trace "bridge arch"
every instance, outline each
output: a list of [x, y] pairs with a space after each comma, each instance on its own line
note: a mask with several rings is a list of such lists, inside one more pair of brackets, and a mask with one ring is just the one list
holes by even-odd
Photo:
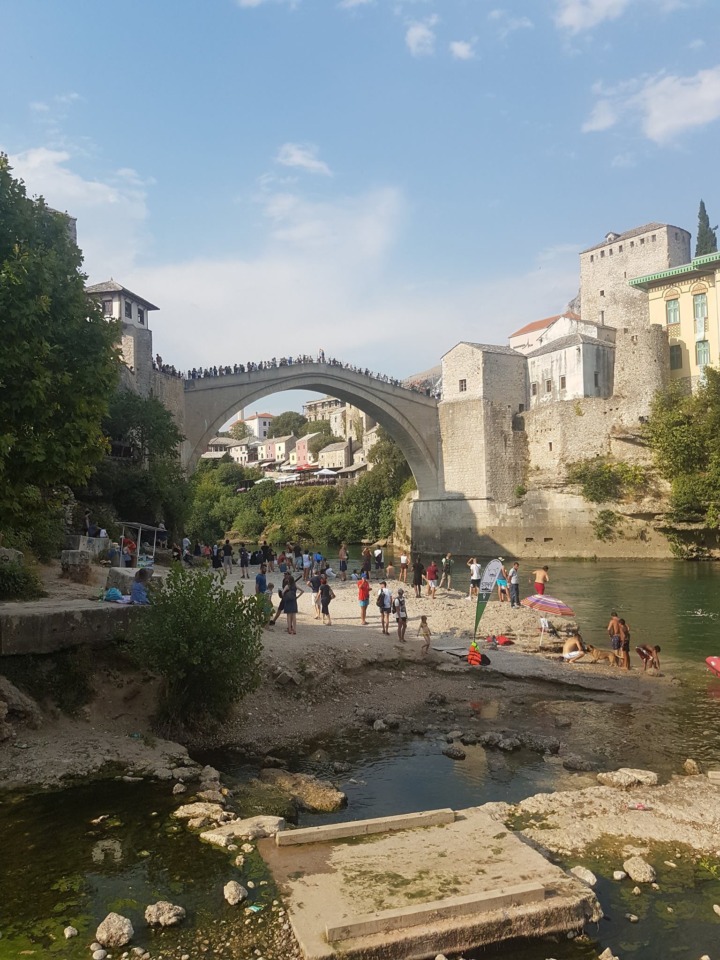
[[386, 430], [403, 452], [414, 475], [421, 500], [437, 496], [441, 487], [441, 445], [437, 402], [434, 398], [337, 365], [321, 363], [304, 363], [247, 372], [185, 381], [185, 441], [184, 461], [187, 468], [194, 469], [209, 441], [238, 409], [253, 406], [266, 395], [289, 390], [309, 390], [329, 395], [356, 407], [369, 415]]

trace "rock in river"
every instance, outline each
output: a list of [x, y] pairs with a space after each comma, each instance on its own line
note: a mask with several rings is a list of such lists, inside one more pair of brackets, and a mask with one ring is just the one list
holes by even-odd
[[234, 906], [243, 901], [247, 898], [248, 894], [246, 889], [236, 881], [229, 881], [224, 887], [223, 891], [225, 899], [230, 905]]
[[334, 812], [343, 808], [347, 803], [347, 798], [345, 794], [337, 789], [329, 782], [320, 780], [310, 775], [293, 773], [278, 769], [263, 769], [260, 773], [260, 778], [263, 782], [270, 783], [292, 796], [296, 798], [301, 807], [311, 812]]
[[172, 815], [177, 818], [182, 819], [189, 819], [201, 817], [206, 817], [214, 821], [219, 821], [223, 819], [224, 811], [222, 807], [218, 804], [206, 802], [197, 802], [184, 805], [175, 810]]
[[641, 857], [637, 856], [633, 856], [623, 863], [623, 869], [632, 880], [637, 883], [652, 883], [656, 878], [656, 874], [654, 868]]
[[285, 821], [282, 817], [268, 816], [258, 816], [241, 820], [236, 820], [200, 834], [202, 840], [221, 847], [228, 847], [237, 839], [254, 839], [272, 836], [285, 828]]
[[114, 912], [110, 912], [97, 928], [96, 937], [97, 941], [104, 947], [121, 947], [129, 943], [134, 934], [134, 930], [131, 921], [127, 918]]
[[464, 760], [466, 757], [466, 753], [461, 747], [454, 745], [450, 745], [442, 750], [442, 753], [449, 758], [455, 760]]
[[177, 925], [186, 917], [186, 911], [182, 906], [176, 905], [166, 901], [160, 901], [147, 907], [145, 911], [145, 919], [148, 924], [164, 927]]
[[630, 787], [639, 785], [650, 786], [655, 786], [658, 782], [657, 774], [651, 771], [629, 768], [619, 768], [618, 770], [601, 773], [597, 775], [598, 782], [606, 786], [622, 789], [626, 789]]
[[569, 872], [581, 881], [591, 887], [595, 887], [597, 883], [597, 878], [591, 870], [581, 866], [572, 867]]

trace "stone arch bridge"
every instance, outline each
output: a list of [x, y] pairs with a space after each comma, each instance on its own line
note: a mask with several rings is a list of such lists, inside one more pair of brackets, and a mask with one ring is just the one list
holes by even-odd
[[252, 407], [265, 396], [287, 390], [309, 390], [327, 394], [356, 407], [369, 415], [386, 430], [403, 452], [414, 475], [421, 500], [438, 496], [442, 486], [441, 442], [437, 401], [430, 396], [335, 364], [309, 362], [189, 380], [185, 381], [185, 465], [192, 470], [210, 440], [238, 409]]

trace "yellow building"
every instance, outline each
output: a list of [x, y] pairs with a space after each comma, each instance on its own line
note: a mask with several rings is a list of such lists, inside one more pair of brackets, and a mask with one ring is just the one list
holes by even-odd
[[702, 377], [704, 368], [709, 365], [717, 365], [720, 360], [720, 307], [717, 290], [720, 279], [720, 252], [694, 258], [690, 263], [629, 281], [631, 287], [647, 291], [650, 324], [661, 324], [668, 332], [671, 379], [685, 381], [690, 389], [694, 389]]

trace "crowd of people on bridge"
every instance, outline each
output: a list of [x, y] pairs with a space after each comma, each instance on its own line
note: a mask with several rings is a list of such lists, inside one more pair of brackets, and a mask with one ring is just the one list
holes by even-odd
[[176, 369], [174, 365], [164, 363], [161, 356], [158, 353], [152, 362], [152, 370], [180, 379], [185, 379], [185, 375], [183, 371]]
[[322, 364], [335, 367], [392, 385], [430, 396], [432, 395], [431, 390], [423, 385], [405, 382], [398, 379], [347, 363], [332, 357], [326, 357], [324, 351], [320, 350], [316, 358], [309, 355], [291, 356], [278, 358], [274, 357], [269, 360], [244, 364], [239, 364], [192, 368], [187, 371], [186, 380], [193, 380], [226, 376], [245, 373], [251, 373], [301, 364]]

